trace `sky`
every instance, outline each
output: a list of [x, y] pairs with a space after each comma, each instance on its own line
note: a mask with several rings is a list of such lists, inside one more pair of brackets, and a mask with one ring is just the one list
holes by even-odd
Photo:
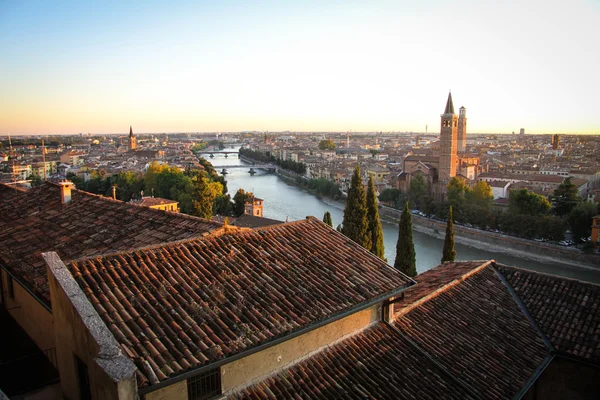
[[131, 124], [136, 132], [222, 132], [247, 130], [272, 131], [421, 131], [439, 132], [440, 118], [450, 89], [457, 114], [460, 106], [466, 107], [469, 133], [510, 133], [524, 127], [526, 133], [600, 133], [600, 0], [520, 0], [326, 1], [209, 1], [169, 2], [0, 0], [0, 134], [125, 133]]

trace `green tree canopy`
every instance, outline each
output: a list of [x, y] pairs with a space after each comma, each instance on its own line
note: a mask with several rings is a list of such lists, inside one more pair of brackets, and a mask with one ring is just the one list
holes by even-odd
[[522, 214], [534, 216], [539, 215], [547, 215], [551, 208], [551, 205], [547, 199], [543, 196], [530, 191], [526, 188], [510, 191], [509, 202], [509, 211], [514, 214]]
[[392, 207], [399, 208], [403, 206], [406, 201], [405, 197], [401, 190], [394, 188], [386, 188], [380, 193], [379, 197], [379, 201], [387, 205]]
[[471, 190], [467, 183], [463, 180], [457, 177], [452, 177], [447, 186], [447, 193], [448, 205], [454, 209], [454, 214], [458, 221], [463, 220], [463, 213], [467, 205], [467, 199], [470, 195]]
[[370, 250], [371, 246], [371, 238], [368, 231], [369, 227], [367, 211], [367, 205], [366, 196], [360, 175], [360, 167], [357, 166], [352, 177], [351, 185], [348, 191], [342, 226], [342, 233], [366, 249]]
[[569, 214], [582, 200], [578, 195], [578, 189], [576, 185], [572, 183], [571, 177], [567, 177], [554, 191], [553, 194], [549, 197], [553, 207], [553, 212], [557, 215], [561, 216]]
[[454, 236], [453, 219], [453, 215], [452, 206], [450, 206], [449, 211], [444, 243], [443, 252], [441, 261], [442, 263], [447, 262], [451, 262], [455, 261], [456, 256], [456, 252], [454, 248]]
[[383, 233], [378, 208], [378, 203], [372, 174], [369, 174], [368, 188], [366, 196], [368, 220], [369, 224], [369, 233], [371, 237], [371, 246], [370, 251], [381, 259], [384, 259], [384, 250]]
[[409, 209], [408, 202], [407, 202], [401, 216], [399, 224], [399, 233], [396, 248], [396, 256], [394, 264], [394, 267], [406, 275], [412, 277], [416, 276], [416, 259], [412, 231], [412, 217]]
[[245, 210], [245, 204], [246, 200], [253, 198], [254, 196], [252, 192], [245, 192], [241, 187], [234, 196], [234, 203], [233, 212], [235, 217], [238, 217], [244, 214]]
[[491, 208], [494, 197], [493, 195], [491, 186], [487, 182], [483, 181], [478, 181], [473, 186], [472, 190], [467, 191], [466, 195], [467, 205], [475, 205], [487, 209]]
[[333, 227], [333, 225], [331, 215], [329, 211], [326, 211], [323, 218], [323, 222], [324, 222], [330, 226]]
[[330, 139], [325, 139], [327, 140], [321, 140], [318, 145], [318, 148], [321, 150], [334, 150], [336, 147], [335, 143]]
[[429, 186], [427, 181], [423, 174], [417, 174], [413, 176], [410, 182], [409, 197], [410, 201], [418, 208], [422, 206], [426, 199], [429, 194]]
[[193, 199], [194, 215], [207, 219], [211, 219], [213, 214], [213, 210], [216, 198], [222, 194], [223, 187], [220, 182], [212, 182], [207, 178], [200, 176], [193, 179], [194, 185], [194, 190], [192, 194]]
[[572, 209], [569, 214], [567, 220], [570, 226], [575, 241], [577, 242], [590, 236], [591, 234], [592, 218], [598, 214], [598, 204], [591, 202], [581, 202]]

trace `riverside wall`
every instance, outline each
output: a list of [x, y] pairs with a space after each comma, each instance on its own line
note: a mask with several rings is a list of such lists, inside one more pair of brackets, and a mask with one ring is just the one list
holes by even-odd
[[[455, 242], [486, 250], [490, 250], [503, 252], [525, 258], [562, 264], [571, 267], [600, 270], [600, 256], [595, 254], [586, 254], [577, 249], [552, 244], [545, 242], [540, 242], [462, 226], [454, 224]], [[446, 222], [412, 214], [412, 220], [414, 229], [426, 234], [443, 238], [445, 236]], [[400, 220], [401, 210], [382, 206], [380, 210], [381, 218], [396, 222]]]

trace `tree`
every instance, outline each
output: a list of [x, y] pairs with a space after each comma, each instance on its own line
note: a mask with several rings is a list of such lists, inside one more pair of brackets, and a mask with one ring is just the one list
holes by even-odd
[[456, 252], [454, 248], [454, 240], [453, 217], [452, 206], [450, 206], [447, 224], [444, 243], [442, 259], [441, 260], [442, 263], [447, 262], [453, 262], [456, 257]]
[[471, 190], [467, 183], [463, 180], [457, 177], [452, 177], [447, 186], [447, 193], [448, 205], [452, 207], [456, 215], [456, 219], [460, 221], [464, 220], [463, 213], [466, 208], [467, 199], [470, 195]]
[[590, 236], [591, 234], [592, 218], [598, 214], [598, 207], [596, 203], [588, 202], [581, 202], [572, 209], [568, 216], [567, 220], [570, 226], [574, 239], [576, 243]]
[[479, 181], [474, 184], [473, 188], [466, 193], [466, 196], [468, 205], [473, 205], [487, 209], [491, 208], [494, 197], [493, 195], [491, 186], [487, 182], [483, 181]]
[[235, 218], [244, 214], [245, 210], [245, 204], [246, 200], [253, 198], [253, 192], [245, 192], [241, 187], [234, 196], [234, 205], [233, 210]]
[[380, 193], [379, 197], [379, 201], [388, 205], [396, 208], [400, 208], [406, 201], [403, 194], [399, 189], [393, 188], [386, 188]]
[[326, 139], [328, 140], [321, 140], [318, 145], [318, 148], [321, 150], [334, 150], [336, 147], [335, 143], [330, 139]]
[[384, 252], [383, 233], [378, 208], [378, 203], [372, 174], [369, 175], [368, 187], [366, 197], [368, 222], [369, 224], [369, 232], [371, 239], [371, 246], [370, 251], [379, 258], [384, 259]]
[[394, 263], [394, 267], [406, 275], [410, 277], [416, 276], [416, 261], [413, 238], [412, 231], [412, 217], [409, 209], [408, 202], [406, 202], [405, 207], [401, 215], [399, 226], [399, 234], [396, 249], [396, 258]]
[[420, 208], [426, 197], [429, 193], [428, 183], [423, 174], [418, 174], [413, 176], [410, 183], [409, 200], [413, 203], [419, 208]]
[[330, 227], [334, 227], [333, 226], [331, 215], [329, 211], [326, 211], [323, 218], [323, 222], [324, 222], [330, 226]]
[[509, 211], [514, 214], [521, 214], [534, 216], [539, 215], [547, 215], [552, 206], [545, 197], [532, 192], [525, 188], [517, 190], [510, 191], [509, 202]]
[[344, 212], [342, 233], [346, 236], [365, 248], [369, 250], [371, 247], [371, 238], [368, 232], [369, 225], [368, 221], [366, 196], [360, 175], [360, 168], [358, 165], [355, 170], [351, 181], [351, 185], [348, 191], [348, 195]]
[[223, 186], [218, 182], [212, 182], [208, 179], [204, 177], [198, 177], [194, 186], [194, 190], [192, 195], [193, 199], [194, 215], [207, 219], [211, 219], [213, 214], [213, 207], [214, 207], [216, 198], [222, 194]]
[[571, 178], [568, 177], [556, 188], [551, 196], [549, 196], [553, 207], [553, 212], [557, 215], [561, 216], [569, 214], [582, 200], [578, 195], [578, 189], [576, 185], [572, 183]]

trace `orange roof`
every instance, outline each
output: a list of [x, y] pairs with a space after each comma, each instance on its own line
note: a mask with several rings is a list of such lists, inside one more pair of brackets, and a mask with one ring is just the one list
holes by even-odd
[[68, 265], [75, 279], [123, 348], [139, 369], [138, 384], [144, 386], [157, 383], [187, 371], [237, 354], [311, 326], [322, 321], [340, 317], [350, 309], [358, 310], [389, 297], [412, 284], [412, 280], [318, 219], [310, 217], [305, 220], [253, 230], [227, 227], [201, 238], [77, 261]]

